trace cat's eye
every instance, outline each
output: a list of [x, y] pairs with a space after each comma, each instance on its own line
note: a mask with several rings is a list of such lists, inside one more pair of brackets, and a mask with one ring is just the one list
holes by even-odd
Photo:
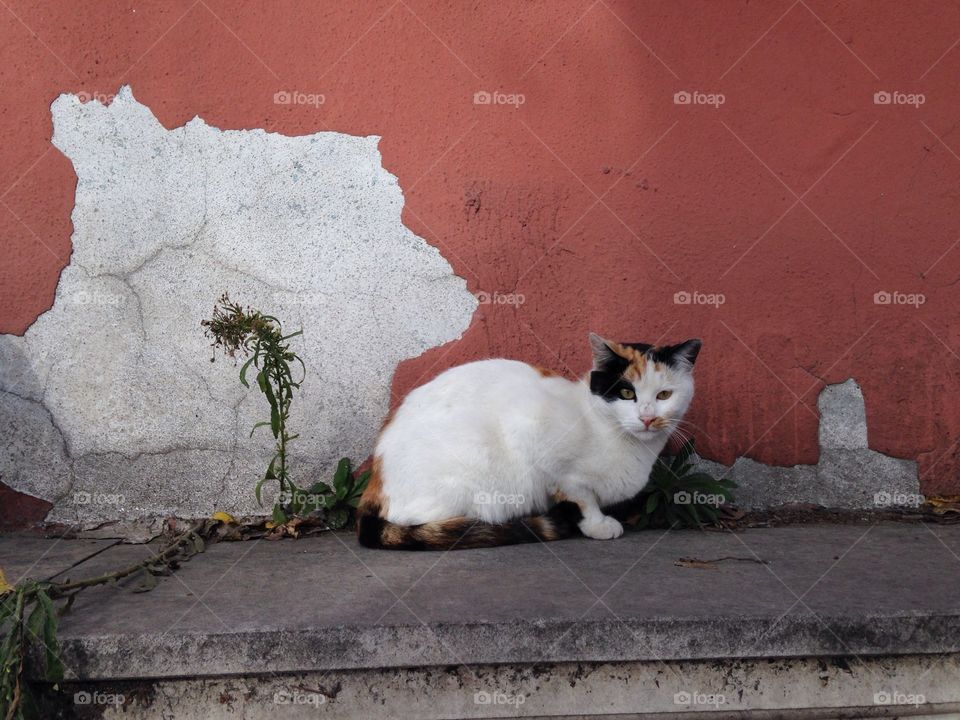
[[622, 388], [620, 391], [620, 397], [626, 400], [631, 400], [635, 399], [636, 395], [634, 390], [629, 388]]
[[662, 390], [657, 394], [656, 398], [661, 401], [670, 398], [673, 392], [672, 390]]

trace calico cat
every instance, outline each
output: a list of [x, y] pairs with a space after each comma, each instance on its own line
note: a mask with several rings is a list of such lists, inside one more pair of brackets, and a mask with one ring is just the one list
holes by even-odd
[[580, 534], [599, 540], [620, 537], [624, 526], [601, 509], [633, 498], [647, 483], [653, 464], [690, 405], [694, 390], [692, 370], [702, 343], [696, 338], [671, 346], [618, 343], [590, 334], [594, 368], [580, 383], [519, 361], [496, 359], [473, 362], [449, 369], [409, 394], [383, 428], [375, 449], [371, 478], [358, 506], [357, 532], [360, 543], [368, 547], [406, 549], [459, 549], [553, 540]]

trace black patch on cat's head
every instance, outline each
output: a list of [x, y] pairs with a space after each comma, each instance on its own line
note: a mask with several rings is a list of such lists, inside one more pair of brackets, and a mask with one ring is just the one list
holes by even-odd
[[590, 373], [590, 389], [592, 393], [601, 397], [608, 402], [616, 401], [622, 399], [619, 392], [624, 388], [633, 390], [634, 388], [632, 384], [623, 378], [622, 371], [611, 371], [595, 370]]
[[674, 345], [654, 346], [644, 343], [624, 343], [625, 346], [633, 348], [643, 353], [650, 361], [657, 362], [674, 368], [693, 367], [702, 346], [702, 341], [696, 337]]

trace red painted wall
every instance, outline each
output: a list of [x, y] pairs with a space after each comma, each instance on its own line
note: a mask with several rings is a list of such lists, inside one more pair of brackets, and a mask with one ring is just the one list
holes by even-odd
[[[836, 2], [824, 0], [716, 1], [563, 0], [484, 2], [460, 0], [366, 0], [362, 2], [125, 2], [8, 2], [0, 12], [0, 237], [0, 332], [22, 333], [51, 303], [60, 269], [69, 261], [74, 176], [69, 161], [51, 146], [50, 104], [60, 92], [111, 94], [125, 83], [170, 128], [198, 114], [217, 128], [262, 128], [293, 135], [325, 130], [380, 135], [384, 163], [405, 189], [407, 225], [439, 248], [474, 292], [523, 295], [524, 302], [483, 304], [463, 339], [401, 365], [393, 385], [397, 397], [449, 365], [492, 354], [518, 357], [572, 373], [586, 370], [588, 328], [628, 342], [704, 337], [693, 420], [705, 455], [728, 463], [741, 453], [772, 464], [816, 461], [817, 395], [824, 383], [856, 377], [866, 396], [871, 448], [920, 461], [925, 492], [959, 491], [960, 335], [956, 309], [960, 262], [960, 85], [960, 4], [941, 0]], [[323, 105], [277, 105], [273, 95], [282, 90], [325, 95]], [[674, 104], [674, 94], [683, 90], [724, 95], [721, 106]], [[521, 106], [473, 104], [475, 91], [523, 94]], [[924, 94], [920, 106], [874, 104], [875, 91]], [[878, 291], [923, 294], [922, 306], [874, 304]], [[723, 294], [722, 306], [675, 304], [675, 292]]]

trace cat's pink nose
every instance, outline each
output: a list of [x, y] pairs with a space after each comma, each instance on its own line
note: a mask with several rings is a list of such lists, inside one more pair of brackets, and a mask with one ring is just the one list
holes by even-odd
[[651, 425], [657, 417], [653, 416], [651, 417], [640, 417], [641, 420], [644, 424], [645, 428], [649, 429], [650, 425]]

